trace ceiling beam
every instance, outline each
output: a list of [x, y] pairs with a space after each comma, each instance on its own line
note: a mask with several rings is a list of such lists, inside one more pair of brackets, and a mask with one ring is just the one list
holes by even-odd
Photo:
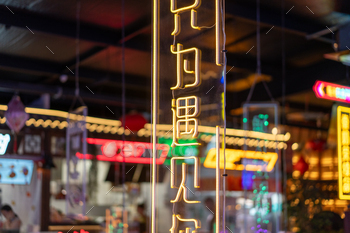
[[[24, 82], [7, 81], [0, 80], [0, 91], [8, 92], [6, 91], [14, 92], [16, 91], [22, 93], [41, 95], [42, 94], [47, 93], [57, 98], [61, 98], [62, 97], [72, 99], [75, 97], [75, 88], [70, 88], [60, 87], [56, 85], [39, 84], [35, 84]], [[122, 106], [122, 98], [115, 95], [109, 95], [97, 93], [92, 94], [89, 90], [80, 89], [79, 95], [85, 102], [90, 103], [95, 103], [107, 105], [118, 106]], [[126, 103], [126, 107], [135, 108], [146, 110], [150, 108], [150, 101], [145, 98], [139, 99], [135, 98], [127, 97], [125, 101]]]
[[[73, 38], [76, 39], [76, 21], [61, 19], [63, 18], [57, 18], [47, 15], [32, 12], [21, 8], [11, 7], [11, 11], [4, 5], [0, 5], [0, 23], [6, 25], [19, 27], [28, 30], [27, 26], [33, 31], [37, 31], [62, 36]], [[120, 44], [122, 39], [122, 31], [112, 28], [108, 28], [88, 23], [80, 22], [80, 39], [83, 40], [94, 42], [106, 45], [111, 45], [115, 46]], [[150, 25], [151, 21], [151, 17], [143, 17], [125, 28], [125, 34], [130, 40], [130, 35], [134, 35], [137, 31]]]
[[[324, 29], [325, 25], [316, 22], [312, 22], [310, 18], [306, 19], [299, 17], [294, 16], [293, 14], [285, 15], [285, 29], [292, 32], [304, 35], [318, 31]], [[256, 21], [256, 5], [241, 4], [236, 1], [227, 1], [225, 9], [227, 14], [236, 17], [244, 18], [252, 21]], [[260, 19], [260, 23], [282, 28], [281, 12], [270, 8], [261, 8]], [[290, 9], [285, 9], [286, 13]]]
[[[0, 67], [30, 71], [49, 74], [63, 75], [62, 70], [66, 70], [65, 74], [73, 76], [71, 72], [67, 70], [67, 68], [61, 64], [53, 62], [38, 59], [28, 58], [21, 57], [4, 54], [0, 54]], [[99, 80], [108, 77], [111, 82], [120, 83], [122, 82], [122, 75], [118, 73], [111, 73], [99, 70], [97, 70], [80, 67], [79, 70], [79, 76], [82, 77], [95, 80]], [[150, 80], [148, 78], [132, 75], [127, 75], [125, 82], [126, 86], [130, 88], [137, 88], [141, 90], [145, 89], [144, 87], [150, 84]]]
[[[11, 10], [16, 14], [12, 14], [4, 5], [0, 5], [0, 23], [23, 28], [27, 30], [27, 25], [31, 30], [74, 38], [76, 37], [76, 22], [67, 20], [59, 19], [49, 16], [36, 13], [23, 9], [11, 7]], [[81, 22], [80, 29], [80, 39], [100, 43], [101, 45], [95, 47], [80, 56], [81, 61], [92, 56], [108, 47], [107, 45], [117, 46], [121, 46], [122, 39], [120, 30], [108, 28], [103, 28], [99, 26]], [[151, 17], [145, 17], [137, 20], [126, 28], [125, 47], [147, 52], [150, 52], [151, 39], [149, 35], [139, 35], [150, 28]], [[255, 61], [253, 64], [250, 59], [245, 60], [242, 56], [237, 56], [228, 54], [228, 65], [251, 70], [255, 70]], [[72, 59], [65, 64], [60, 71], [56, 72], [71, 74], [66, 68], [66, 64], [69, 68], [73, 68], [75, 64], [75, 59]], [[241, 64], [238, 66], [234, 63], [230, 64], [232, 60], [235, 60]], [[273, 66], [270, 70], [274, 70]], [[227, 9], [231, 9], [228, 6]]]

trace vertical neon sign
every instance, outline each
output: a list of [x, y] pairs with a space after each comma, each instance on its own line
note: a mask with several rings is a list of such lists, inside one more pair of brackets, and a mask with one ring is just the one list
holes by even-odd
[[[222, 0], [209, 1], [205, 0], [197, 0], [185, 2], [174, 0], [163, 1], [153, 0], [152, 84], [152, 139], [153, 147], [151, 201], [151, 233], [158, 232], [156, 219], [157, 215], [156, 209], [157, 191], [156, 187], [157, 181], [157, 171], [156, 158], [160, 155], [156, 154], [157, 132], [157, 124], [172, 124], [172, 128], [168, 133], [172, 135], [171, 151], [181, 147], [187, 147], [200, 146], [198, 126], [216, 126], [216, 133], [217, 168], [216, 175], [216, 211], [216, 233], [219, 233], [219, 228], [224, 226], [223, 215], [220, 208], [222, 203], [220, 198], [222, 185], [221, 171], [219, 166], [221, 141], [220, 140], [221, 129], [224, 125], [225, 86], [224, 43], [224, 12]], [[193, 176], [194, 189], [200, 188], [199, 183], [199, 171], [200, 163], [198, 157], [194, 156], [179, 157], [171, 153], [171, 175], [170, 188], [177, 190], [175, 198], [169, 201], [174, 205], [183, 202], [185, 208], [191, 205], [201, 203], [194, 197], [189, 197], [186, 181], [193, 181], [189, 177]], [[173, 212], [170, 229], [172, 233], [184, 231], [188, 232], [192, 229], [188, 228], [178, 231], [179, 223], [184, 222], [192, 223], [194, 232], [201, 228], [200, 221], [192, 216], [183, 216], [179, 213]], [[215, 49], [211, 47], [213, 43], [204, 44], [197, 38], [192, 42], [189, 34], [198, 37], [209, 38], [215, 41]], [[181, 161], [181, 172], [176, 172], [176, 161]], [[218, 106], [209, 112], [207, 107], [214, 104]], [[185, 159], [194, 161], [193, 165], [185, 163]], [[181, 182], [176, 182], [176, 176], [181, 176]], [[213, 35], [212, 39], [209, 35]]]
[[337, 110], [337, 120], [338, 142], [338, 167], [339, 199], [350, 200], [350, 154], [349, 150], [350, 144], [349, 130], [350, 118], [350, 108], [341, 106], [339, 106]]

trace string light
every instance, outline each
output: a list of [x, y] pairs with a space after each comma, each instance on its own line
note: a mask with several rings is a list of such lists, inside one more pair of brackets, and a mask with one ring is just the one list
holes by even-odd
[[116, 133], [118, 129], [117, 127], [113, 127], [111, 130], [112, 135], [113, 134], [117, 134]]
[[[266, 133], [254, 134], [260, 132], [247, 131], [253, 133], [249, 134], [252, 138], [243, 139], [244, 136], [240, 130], [232, 129], [227, 129], [229, 133], [227, 134], [226, 139], [227, 145], [238, 146], [248, 145], [252, 147], [265, 147], [271, 149], [286, 149], [288, 145], [284, 142], [290, 140], [290, 135], [289, 133], [277, 135], [271, 140], [267, 140]], [[109, 133], [114, 134], [118, 133], [119, 135], [123, 134], [124, 130], [117, 121], [92, 117], [86, 117], [86, 128], [91, 132], [104, 133], [108, 134]], [[26, 122], [26, 126], [42, 127], [46, 128], [49, 126], [53, 129], [57, 127], [61, 129], [67, 128], [67, 122], [63, 121], [47, 119], [48, 120], [30, 118]], [[159, 131], [157, 131], [157, 136], [159, 137], [172, 138], [171, 125], [159, 125], [161, 126]], [[202, 131], [209, 128], [209, 132], [201, 135], [200, 139], [208, 144], [212, 138], [211, 127], [200, 126], [198, 131]], [[136, 133], [140, 137], [149, 137], [151, 133], [148, 123], [141, 129]], [[66, 115], [61, 111], [54, 110], [46, 112], [46, 115], [59, 117], [63, 117]], [[0, 119], [0, 124], [6, 124], [6, 118], [4, 117]], [[130, 135], [130, 130], [125, 130], [125, 135]], [[258, 135], [263, 136], [263, 138], [253, 138]], [[1, 104], [0, 106], [0, 111], [5, 109]], [[36, 112], [31, 108], [31, 113]], [[77, 117], [71, 117], [77, 120]], [[231, 136], [237, 134], [237, 137]], [[102, 122], [105, 124], [98, 124]], [[39, 113], [43, 113], [40, 110]], [[280, 141], [277, 144], [276, 141]], [[183, 138], [185, 139], [189, 136]]]

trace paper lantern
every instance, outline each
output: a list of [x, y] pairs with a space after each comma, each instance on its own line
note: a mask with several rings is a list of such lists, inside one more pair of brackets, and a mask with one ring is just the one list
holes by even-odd
[[142, 114], [138, 113], [133, 113], [125, 115], [125, 121], [124, 123], [122, 118], [120, 118], [120, 121], [122, 121], [122, 127], [123, 125], [124, 129], [128, 129], [134, 132], [136, 132], [143, 128], [147, 121]]
[[29, 114], [25, 112], [25, 107], [21, 101], [19, 96], [14, 96], [11, 100], [8, 105], [8, 108], [5, 114], [6, 120], [6, 122], [10, 129], [17, 133], [22, 129], [29, 117]]

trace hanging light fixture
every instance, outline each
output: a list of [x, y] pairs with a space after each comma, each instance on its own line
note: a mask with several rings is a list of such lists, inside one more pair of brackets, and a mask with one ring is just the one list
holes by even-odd
[[22, 129], [26, 122], [29, 118], [29, 114], [25, 112], [25, 107], [21, 101], [19, 96], [15, 95], [11, 100], [8, 105], [8, 108], [6, 112], [5, 111], [6, 122], [10, 129], [17, 133]]

